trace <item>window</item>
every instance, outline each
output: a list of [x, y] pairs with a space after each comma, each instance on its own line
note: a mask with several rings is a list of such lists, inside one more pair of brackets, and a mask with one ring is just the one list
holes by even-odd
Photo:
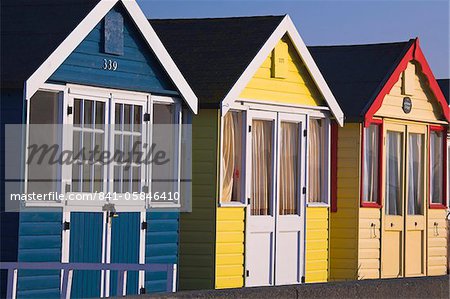
[[299, 126], [297, 123], [281, 122], [280, 160], [280, 183], [279, 187], [280, 191], [280, 198], [279, 215], [293, 215], [299, 213], [298, 209], [299, 203], [298, 197], [299, 175], [298, 171], [299, 167]]
[[309, 169], [308, 173], [309, 183], [308, 203], [327, 203], [326, 194], [327, 190], [326, 177], [325, 175], [328, 168], [326, 156], [326, 144], [325, 140], [326, 132], [326, 122], [321, 119], [310, 119], [309, 128]]
[[387, 131], [386, 142], [386, 157], [385, 186], [385, 211], [386, 215], [403, 215], [402, 208], [403, 210], [402, 199], [403, 173], [402, 169], [403, 161], [402, 162], [403, 154], [402, 155], [403, 147], [403, 133], [391, 131]]
[[272, 208], [271, 201], [273, 197], [273, 152], [274, 148], [273, 139], [274, 122], [266, 120], [252, 120], [252, 173], [257, 175], [252, 176], [251, 191], [251, 215], [272, 215]]
[[[47, 147], [51, 149], [59, 144], [58, 133], [58, 128], [57, 124], [60, 123], [60, 115], [59, 98], [60, 94], [56, 92], [38, 91], [30, 100], [28, 143], [28, 158], [33, 157], [28, 164], [27, 181], [27, 193], [34, 193], [44, 194], [52, 191], [56, 191], [58, 187], [58, 182], [54, 179], [57, 175], [58, 171], [58, 165], [50, 162], [50, 155], [45, 155], [45, 160], [41, 163], [38, 162], [38, 158], [41, 152], [37, 150], [42, 147]], [[61, 151], [59, 148], [55, 154], [59, 154]]]
[[222, 190], [220, 199], [222, 203], [237, 202], [242, 202], [243, 171], [242, 167], [243, 153], [243, 112], [230, 111], [224, 116], [222, 158]]
[[446, 146], [445, 141], [445, 132], [444, 128], [435, 127], [430, 130], [430, 200], [430, 205], [444, 206], [446, 205], [445, 194], [446, 190], [445, 189], [445, 164], [446, 157], [445, 150]]
[[380, 148], [381, 125], [377, 124], [372, 124], [363, 129], [363, 134], [362, 171], [362, 206], [379, 205], [381, 202], [379, 179], [380, 175], [380, 164], [379, 160], [381, 151]]
[[408, 153], [407, 164], [408, 182], [407, 186], [408, 206], [408, 215], [423, 215], [424, 189], [424, 134], [410, 133], [408, 136]]
[[97, 148], [98, 153], [103, 151], [106, 137], [105, 130], [105, 102], [97, 101], [93, 100], [76, 98], [74, 101], [74, 117], [73, 138], [72, 147], [74, 155], [76, 161], [72, 164], [72, 192], [101, 192], [106, 189], [104, 185], [105, 181], [105, 165], [101, 164], [98, 157], [90, 154]]

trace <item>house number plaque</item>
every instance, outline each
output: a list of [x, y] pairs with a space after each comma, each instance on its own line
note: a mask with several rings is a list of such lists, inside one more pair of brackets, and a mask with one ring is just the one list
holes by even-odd
[[102, 69], [106, 70], [113, 71], [117, 70], [118, 66], [118, 62], [114, 60], [108, 59], [103, 59], [103, 64]]
[[405, 113], [408, 114], [411, 112], [412, 106], [412, 102], [410, 97], [404, 97], [403, 100], [402, 108]]

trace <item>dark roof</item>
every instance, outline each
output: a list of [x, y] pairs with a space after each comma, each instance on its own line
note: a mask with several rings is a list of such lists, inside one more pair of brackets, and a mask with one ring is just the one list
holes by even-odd
[[357, 45], [327, 46], [313, 46], [308, 48], [331, 90], [343, 111], [347, 121], [360, 121], [374, 100], [414, 41], [414, 39], [405, 42]]
[[236, 82], [285, 16], [259, 16], [257, 17], [241, 17], [225, 18], [149, 20], [154, 29], [171, 56], [198, 97], [200, 104], [219, 104]]
[[1, 60], [0, 75], [2, 87], [23, 87], [24, 83], [34, 72], [51, 54], [88, 14], [100, 0], [1, 0]]
[[449, 94], [450, 92], [450, 79], [438, 79], [437, 81], [448, 103], [450, 104]]

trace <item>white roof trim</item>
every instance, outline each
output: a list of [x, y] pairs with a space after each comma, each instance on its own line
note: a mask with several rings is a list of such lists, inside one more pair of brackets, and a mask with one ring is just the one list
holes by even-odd
[[344, 123], [344, 116], [342, 110], [336, 100], [330, 89], [303, 41], [289, 16], [287, 14], [257, 54], [225, 97], [222, 102], [222, 114], [225, 114], [230, 108], [231, 104], [238, 99], [242, 91], [248, 84], [253, 76], [282, 37], [287, 33], [309, 72], [313, 80], [324, 97], [333, 115], [341, 127]]
[[197, 113], [198, 107], [198, 99], [168, 53], [135, 0], [101, 0], [69, 35], [32, 75], [28, 79], [25, 83], [25, 95], [26, 99], [30, 99], [34, 94], [47, 80], [93, 29], [114, 6], [117, 2], [121, 1], [145, 39], [149, 46], [153, 51], [164, 69], [173, 82], [183, 98], [194, 113]]

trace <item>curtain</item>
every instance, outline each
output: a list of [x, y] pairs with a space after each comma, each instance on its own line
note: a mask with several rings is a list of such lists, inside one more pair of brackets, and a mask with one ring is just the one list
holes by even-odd
[[440, 132], [432, 131], [430, 138], [430, 165], [431, 169], [430, 173], [431, 187], [430, 194], [432, 203], [438, 203], [438, 204], [443, 202], [443, 185], [442, 187], [443, 179], [443, 168], [444, 170], [443, 161], [443, 136]]
[[363, 181], [363, 201], [372, 202], [376, 202], [378, 197], [378, 175], [379, 139], [379, 127], [376, 125], [370, 125], [369, 127], [364, 129], [364, 142]]
[[291, 215], [297, 213], [298, 197], [297, 193], [298, 179], [298, 133], [299, 135], [298, 124], [282, 122], [281, 125], [280, 159], [280, 202], [279, 215]]
[[323, 156], [322, 125], [321, 120], [315, 119], [311, 119], [310, 123], [309, 154], [309, 202], [322, 202], [322, 195], [321, 191], [323, 174], [322, 176], [323, 166], [322, 162]]
[[272, 195], [272, 168], [273, 164], [272, 157], [273, 143], [272, 145], [273, 127], [272, 121], [253, 120], [252, 125], [252, 187], [251, 191], [252, 195], [251, 199], [251, 215], [267, 215], [271, 214], [269, 201]]
[[232, 113], [228, 112], [224, 117], [223, 143], [222, 156], [222, 185], [221, 202], [230, 202], [232, 197], [233, 183], [233, 173], [235, 157], [234, 146], [234, 130]]
[[408, 145], [408, 181], [408, 215], [421, 215], [423, 212], [422, 208], [423, 194], [423, 134], [409, 134]]
[[242, 152], [242, 115], [238, 112], [228, 112], [224, 118], [223, 144], [222, 155], [222, 169], [221, 173], [222, 179], [222, 183], [221, 202], [240, 201], [241, 176]]
[[386, 164], [386, 189], [386, 215], [401, 215], [402, 213], [401, 193], [402, 179], [401, 165], [402, 153], [402, 133], [394, 132], [388, 132], [386, 142], [386, 155], [387, 159]]

